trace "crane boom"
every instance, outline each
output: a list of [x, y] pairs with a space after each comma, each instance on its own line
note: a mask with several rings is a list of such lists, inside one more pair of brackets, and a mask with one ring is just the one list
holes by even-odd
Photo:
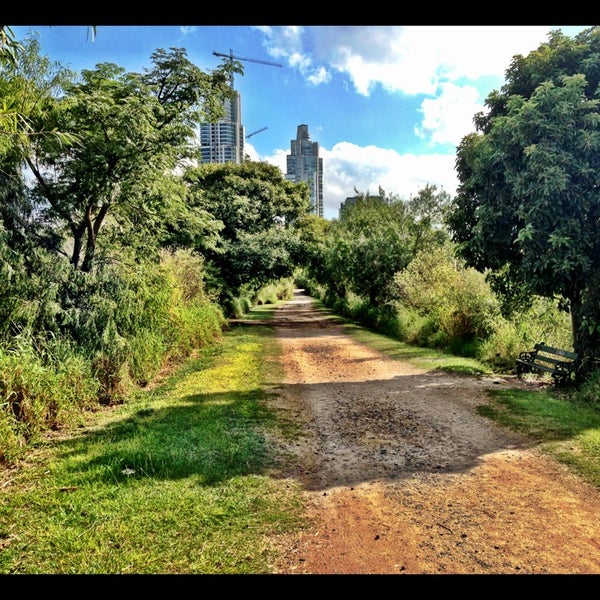
[[213, 51], [213, 55], [221, 57], [228, 58], [231, 60], [247, 61], [252, 62], [279, 67], [283, 67], [283, 65], [279, 63], [244, 57], [234, 55], [231, 49], [229, 54], [225, 54]]
[[258, 133], [259, 133], [269, 128], [266, 126], [252, 132], [245, 136], [246, 138], [247, 139]]

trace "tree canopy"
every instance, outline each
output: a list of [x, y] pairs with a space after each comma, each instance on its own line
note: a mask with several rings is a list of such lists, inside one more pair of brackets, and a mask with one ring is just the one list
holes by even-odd
[[287, 181], [278, 167], [262, 162], [246, 162], [241, 164], [204, 164], [187, 171], [184, 178], [189, 187], [188, 205], [211, 215], [219, 225], [218, 240], [210, 247], [198, 248], [207, 259], [207, 267], [213, 270], [215, 281], [220, 281], [226, 296], [238, 293], [241, 287], [246, 286], [254, 290], [279, 278], [292, 276], [299, 248], [299, 240], [292, 225], [307, 214], [309, 207], [309, 193], [307, 184]]
[[490, 270], [490, 280], [497, 290], [516, 299], [536, 295], [557, 299], [572, 315], [574, 349], [584, 358], [579, 376], [583, 377], [593, 366], [600, 344], [600, 169], [600, 29], [592, 27], [571, 38], [557, 31], [551, 33], [547, 42], [526, 57], [515, 56], [506, 74], [506, 83], [500, 91], [491, 93], [486, 102], [488, 112], [476, 115], [475, 122], [478, 132], [465, 137], [458, 148], [456, 164], [460, 185], [447, 220], [460, 254], [471, 265], [482, 271]]
[[[412, 200], [404, 201], [380, 188], [378, 195], [357, 192], [356, 201], [343, 209], [339, 221], [333, 221], [328, 229], [322, 242], [316, 240], [310, 243], [311, 252], [308, 266], [311, 276], [328, 287], [332, 295], [342, 298], [350, 291], [366, 299], [373, 306], [384, 306], [389, 298], [390, 286], [395, 273], [404, 269], [422, 248], [440, 245], [448, 236], [440, 227], [443, 213], [449, 201], [449, 195], [435, 186], [426, 185]], [[315, 257], [320, 254], [320, 261]]]
[[60, 238], [55, 244], [56, 250], [69, 252], [71, 265], [86, 272], [92, 269], [101, 233], [107, 240], [119, 234], [127, 242], [149, 230], [159, 239], [159, 232], [185, 210], [185, 187], [178, 181], [177, 168], [185, 165], [193, 155], [194, 128], [201, 119], [221, 116], [221, 99], [231, 93], [227, 75], [232, 66], [226, 65], [210, 74], [204, 73], [188, 60], [184, 49], [157, 50], [151, 57], [153, 66], [142, 74], [130, 73], [112, 63], [99, 64], [92, 70], [83, 70], [80, 77], [64, 69], [56, 68], [40, 55], [37, 40], [29, 38], [15, 64], [6, 61], [1, 72], [0, 87], [18, 114], [9, 154], [16, 169], [23, 160], [33, 178], [32, 197], [36, 203], [35, 214], [39, 230], [44, 227]]

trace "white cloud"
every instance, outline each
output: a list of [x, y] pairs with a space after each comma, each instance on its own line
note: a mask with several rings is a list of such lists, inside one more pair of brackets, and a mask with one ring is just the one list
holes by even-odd
[[476, 88], [469, 86], [459, 87], [452, 83], [441, 84], [439, 96], [433, 99], [427, 98], [422, 101], [420, 111], [423, 115], [422, 126], [415, 129], [415, 134], [422, 139], [429, 139], [432, 144], [451, 144], [456, 147], [465, 135], [475, 130], [473, 119], [474, 115], [483, 109], [483, 102]]
[[322, 67], [312, 73], [308, 78], [311, 84], [316, 85], [323, 83], [328, 83], [331, 79], [331, 74], [324, 68]]
[[[483, 101], [492, 80], [503, 83], [505, 72], [516, 54], [527, 55], [548, 39], [549, 26], [318, 26], [314, 27], [261, 27], [264, 45], [268, 52], [297, 70], [309, 85], [317, 86], [329, 82], [334, 75], [345, 75], [349, 86], [358, 95], [369, 97], [378, 86], [387, 93], [420, 98], [420, 122], [414, 127], [414, 134], [431, 148], [431, 154], [421, 155], [339, 141], [330, 149], [319, 146], [324, 163], [324, 212], [326, 218], [338, 218], [340, 203], [355, 191], [377, 193], [380, 186], [388, 193], [408, 200], [427, 184], [434, 185], [454, 196], [458, 182], [455, 170], [456, 147], [465, 135], [474, 130], [473, 116], [483, 109]], [[272, 156], [263, 158], [285, 172], [285, 158], [289, 150], [276, 150]]]
[[[514, 54], [526, 54], [538, 47], [541, 41], [546, 41], [548, 26], [348, 26], [280, 27], [258, 27], [263, 34], [265, 47], [272, 56], [289, 61], [290, 66], [296, 66], [308, 81], [312, 81], [315, 73], [332, 70], [347, 74], [359, 94], [368, 95], [377, 84], [387, 90], [412, 95], [423, 94], [434, 95], [440, 83], [462, 79], [474, 80], [486, 76], [503, 76]], [[318, 77], [312, 82], [318, 84], [322, 78]]]
[[[378, 148], [374, 146], [362, 147], [346, 142], [339, 142], [330, 151], [320, 146], [320, 156], [323, 160], [324, 168], [324, 218], [329, 219], [338, 218], [340, 205], [348, 196], [353, 196], [355, 187], [359, 192], [377, 193], [381, 185], [386, 193], [407, 200], [414, 196], [428, 184], [437, 186], [439, 191], [443, 190], [454, 196], [458, 182], [454, 168], [455, 155], [445, 154], [432, 154], [421, 156], [410, 154], [401, 155], [394, 151]], [[279, 149], [270, 157], [259, 157], [253, 147], [247, 143], [245, 149], [252, 160], [263, 160], [279, 167], [282, 173], [286, 173], [286, 157], [290, 150]]]
[[377, 86], [390, 93], [402, 96], [423, 96], [421, 107], [422, 121], [414, 130], [415, 135], [433, 147], [437, 144], [457, 146], [464, 135], [474, 131], [473, 116], [483, 109], [484, 98], [478, 92], [478, 82], [485, 78], [494, 78], [501, 84], [506, 69], [516, 53], [525, 55], [547, 40], [548, 26], [350, 26], [280, 27], [257, 27], [263, 34], [263, 42], [269, 54], [285, 61], [303, 76], [308, 85], [317, 86], [329, 83], [335, 73], [345, 75], [356, 94], [369, 97]]
[[372, 146], [362, 147], [346, 142], [342, 142], [335, 145], [330, 151], [320, 147], [324, 165], [324, 216], [329, 219], [338, 217], [340, 205], [346, 197], [354, 195], [354, 187], [360, 192], [377, 193], [381, 186], [388, 195], [394, 195], [407, 201], [428, 184], [437, 186], [439, 191], [444, 190], [454, 196], [458, 182], [454, 168], [455, 155], [435, 154], [419, 156], [411, 154], [400, 155], [396, 151], [383, 149]]

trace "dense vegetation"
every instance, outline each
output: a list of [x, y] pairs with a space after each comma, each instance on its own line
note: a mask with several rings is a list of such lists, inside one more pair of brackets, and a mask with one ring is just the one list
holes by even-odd
[[493, 270], [493, 287], [519, 306], [535, 295], [557, 300], [571, 313], [574, 350], [582, 357], [577, 376], [582, 381], [597, 367], [600, 338], [600, 196], [600, 72], [600, 29], [593, 27], [570, 39], [559, 31], [552, 32], [548, 42], [526, 57], [516, 55], [506, 73], [506, 82], [500, 91], [490, 94], [486, 103], [488, 113], [476, 115], [477, 133], [465, 137], [459, 147], [456, 162], [460, 185], [449, 221], [459, 253], [473, 268]]
[[36, 38], [6, 46], [7, 30], [3, 28], [5, 48], [0, 70], [0, 94], [4, 100], [0, 117], [0, 354], [0, 461], [11, 461], [49, 429], [58, 429], [97, 405], [122, 403], [136, 387], [147, 385], [162, 369], [185, 358], [219, 338], [240, 296], [256, 301], [258, 289], [293, 272], [290, 255], [297, 253], [289, 223], [308, 206], [306, 186], [292, 186], [275, 167], [260, 163], [195, 167], [194, 131], [199, 121], [220, 117], [224, 98], [231, 93], [228, 74], [239, 67], [230, 60], [210, 75], [202, 72], [187, 59], [185, 49], [157, 50], [144, 74], [127, 73], [115, 64], [100, 64], [77, 75], [41, 56]]
[[[488, 99], [489, 114], [475, 117], [482, 133], [464, 138], [456, 162], [462, 186], [456, 199], [428, 184], [410, 199], [358, 191], [359, 200], [331, 222], [309, 214], [308, 186], [287, 182], [278, 168], [264, 163], [197, 165], [193, 138], [198, 122], [220, 117], [231, 70], [242, 73], [241, 64], [228, 60], [211, 74], [203, 73], [188, 60], [184, 49], [156, 50], [144, 74], [130, 73], [111, 63], [74, 74], [41, 55], [35, 37], [17, 43], [4, 26], [0, 30], [0, 297], [0, 461], [11, 463], [47, 431], [75, 423], [83, 412], [124, 402], [169, 367], [218, 342], [232, 317], [241, 316], [255, 305], [284, 299], [296, 282], [340, 314], [401, 341], [477, 359], [500, 371], [511, 371], [517, 354], [541, 340], [566, 349], [575, 346], [585, 359], [578, 383], [593, 382], [597, 337], [597, 226], [600, 213], [594, 158], [597, 140], [598, 110], [587, 64], [594, 61], [598, 32], [593, 28], [572, 40], [556, 35], [529, 58], [517, 57], [509, 70], [507, 87]], [[563, 79], [552, 69], [564, 57]], [[582, 386], [582, 394], [593, 404], [594, 393]]]

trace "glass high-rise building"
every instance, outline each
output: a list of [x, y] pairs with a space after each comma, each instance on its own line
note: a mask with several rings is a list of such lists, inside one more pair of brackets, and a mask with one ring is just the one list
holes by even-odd
[[224, 163], [231, 162], [237, 164], [242, 164], [244, 155], [244, 128], [242, 124], [240, 94], [235, 91], [235, 99], [226, 99], [224, 102], [225, 116], [216, 123], [201, 124], [199, 128], [200, 146], [200, 163]]
[[307, 124], [302, 124], [297, 127], [297, 138], [291, 140], [291, 153], [286, 158], [286, 171], [285, 178], [290, 181], [298, 183], [303, 181], [308, 183], [310, 190], [311, 212], [323, 218], [323, 159], [319, 157], [319, 143], [311, 141]]

